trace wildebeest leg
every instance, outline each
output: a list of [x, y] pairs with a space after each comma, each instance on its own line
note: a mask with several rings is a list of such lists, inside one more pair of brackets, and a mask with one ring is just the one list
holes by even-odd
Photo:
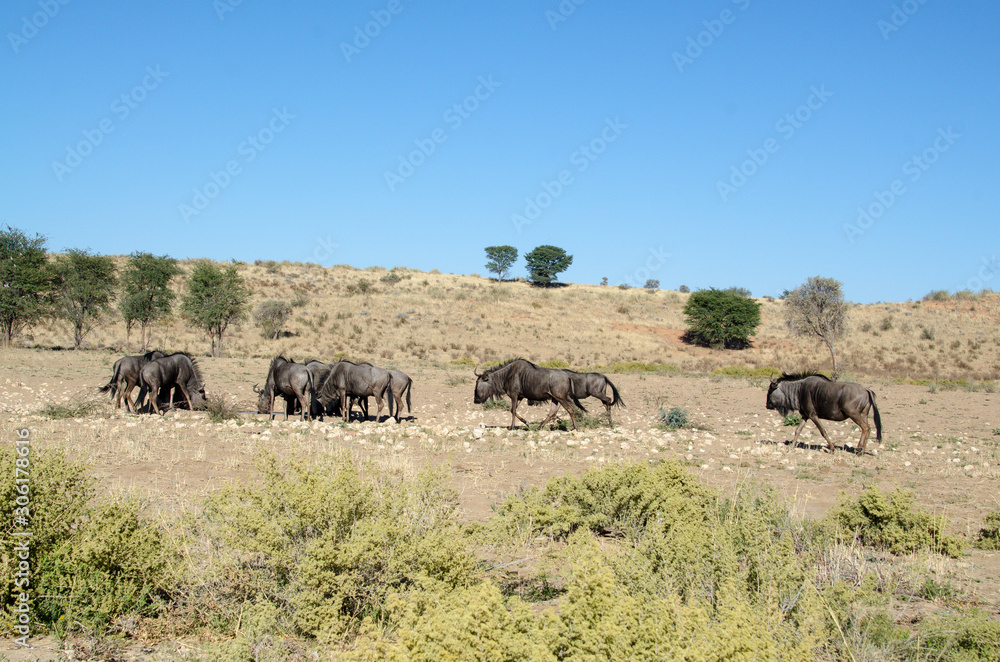
[[[181, 384], [177, 384], [177, 386], [181, 391], [183, 395], [189, 406], [189, 410], [193, 411], [193, 405], [189, 394], [187, 389]], [[171, 408], [173, 408], [174, 396], [174, 391], [172, 388], [169, 392], [169, 404]]]
[[554, 418], [558, 410], [559, 404], [557, 401], [553, 400], [549, 411], [547, 415], [539, 424], [539, 429], [543, 428], [550, 420]]
[[857, 448], [857, 453], [862, 454], [864, 453], [865, 446], [870, 434], [871, 429], [867, 419], [867, 415], [859, 413], [853, 413], [848, 415], [861, 429], [861, 435], [858, 447]]
[[132, 412], [132, 408], [130, 402], [130, 394], [134, 386], [134, 385], [123, 381], [125, 380], [119, 380], [118, 384], [116, 384], [116, 409], [121, 407], [122, 398], [124, 397], [127, 411]]
[[799, 435], [802, 430], [808, 421], [808, 418], [803, 417], [800, 423], [795, 430], [791, 444], [795, 446], [797, 443]]
[[577, 427], [575, 420], [575, 415], [574, 404], [568, 398], [557, 402], [553, 400], [553, 405], [552, 409], [553, 415], [558, 411], [558, 406], [561, 405], [569, 413], [574, 431]]
[[828, 436], [825, 430], [820, 423], [819, 417], [814, 414], [810, 419], [815, 425], [819, 430], [823, 437], [827, 442], [831, 453], [835, 451], [835, 447], [832, 441]]
[[512, 430], [515, 428], [516, 420], [518, 419], [522, 421], [526, 426], [530, 428], [528, 421], [519, 415], [516, 410], [521, 399], [511, 397], [511, 426], [507, 429]]

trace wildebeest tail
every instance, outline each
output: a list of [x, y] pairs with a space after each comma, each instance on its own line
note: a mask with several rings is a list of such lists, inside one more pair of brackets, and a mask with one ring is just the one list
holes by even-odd
[[[411, 412], [411, 402], [410, 398], [412, 387], [412, 381], [406, 385], [405, 392], [406, 403], [407, 409], [407, 413], [410, 414]], [[397, 407], [400, 405], [397, 403]]]
[[874, 392], [870, 390], [868, 392], [870, 402], [873, 408], [874, 420], [876, 428], [876, 440], [880, 442], [882, 441], [882, 434], [880, 413], [877, 406]]
[[613, 396], [613, 400], [610, 406], [617, 407], [623, 407], [625, 406], [616, 387], [610, 380], [605, 377], [606, 383], [611, 388]]
[[112, 398], [116, 393], [117, 384], [120, 374], [120, 366], [118, 362], [115, 363], [111, 380], [104, 386], [99, 388], [99, 393], [105, 393], [111, 391]]
[[[388, 410], [391, 416], [393, 409], [393, 400], [392, 377], [390, 373], [388, 376], [386, 391], [386, 397], [388, 405]], [[398, 416], [398, 410], [397, 413]]]

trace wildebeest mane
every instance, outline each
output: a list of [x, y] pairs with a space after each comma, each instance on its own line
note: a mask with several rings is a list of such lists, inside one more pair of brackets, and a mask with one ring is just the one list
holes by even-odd
[[185, 352], [180, 351], [161, 357], [164, 358], [168, 358], [180, 355], [185, 356], [191, 363], [195, 378], [197, 379], [199, 384], [204, 385], [204, 381], [201, 374], [199, 365], [196, 358]]
[[779, 384], [788, 381], [798, 381], [813, 376], [821, 378], [827, 381], [834, 381], [825, 375], [815, 372], [804, 372], [800, 373], [784, 373], [774, 382]]

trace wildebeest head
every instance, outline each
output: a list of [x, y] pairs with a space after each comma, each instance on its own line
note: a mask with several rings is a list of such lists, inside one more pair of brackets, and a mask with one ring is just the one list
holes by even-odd
[[268, 382], [262, 390], [255, 384], [253, 387], [253, 391], [259, 395], [258, 400], [258, 414], [269, 414], [269, 409], [271, 405], [270, 388], [270, 383]]
[[792, 410], [796, 408], [795, 403], [792, 403], [788, 393], [783, 389], [784, 383], [779, 380], [771, 380], [767, 394], [766, 408], [770, 410], [777, 410], [781, 415], [785, 416]]
[[491, 399], [498, 397], [497, 390], [490, 380], [490, 371], [480, 374], [473, 371], [477, 378], [475, 389], [474, 400], [474, 404], [481, 404]]

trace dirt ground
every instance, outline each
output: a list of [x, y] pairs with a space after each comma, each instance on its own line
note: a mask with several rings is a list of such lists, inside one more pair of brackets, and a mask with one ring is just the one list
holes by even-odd
[[[3, 437], [10, 441], [16, 428], [31, 428], [34, 447], [63, 446], [91, 464], [108, 492], [128, 491], [145, 496], [151, 509], [167, 512], [198, 508], [203, 496], [229, 481], [251, 477], [256, 456], [265, 451], [287, 458], [342, 451], [384, 469], [411, 474], [429, 463], [448, 467], [466, 520], [484, 520], [506, 495], [567, 473], [576, 474], [609, 462], [678, 457], [704, 482], [729, 494], [751, 481], [771, 485], [803, 516], [818, 517], [835, 505], [841, 495], [858, 495], [866, 485], [913, 490], [917, 506], [949, 518], [951, 531], [974, 540], [988, 513], [1000, 509], [1000, 398], [990, 391], [945, 390], [873, 380], [865, 384], [876, 391], [883, 424], [883, 443], [871, 441], [863, 457], [846, 451], [857, 442], [858, 429], [852, 422], [830, 423], [825, 426], [839, 447], [833, 454], [826, 452], [818, 431], [808, 423], [796, 448], [788, 444], [794, 428], [783, 426], [779, 414], [765, 409], [766, 382], [713, 376], [611, 375], [628, 407], [612, 411], [615, 427], [595, 427], [577, 431], [506, 429], [511, 417], [505, 410], [486, 410], [472, 402], [474, 381], [471, 369], [432, 366], [402, 367], [413, 379], [412, 411], [399, 422], [286, 421], [246, 412], [238, 421], [210, 423], [204, 412], [173, 411], [163, 416], [126, 414], [94, 392], [109, 379], [115, 354], [44, 350], [6, 350], [0, 357], [0, 414], [4, 416]], [[264, 380], [268, 360], [252, 358], [199, 359], [209, 398], [231, 398], [244, 412], [256, 411], [252, 386]], [[959, 561], [941, 560], [941, 572], [972, 601], [1000, 614], [1000, 556], [972, 549]], [[81, 419], [49, 420], [38, 412], [47, 403], [64, 404], [96, 398], [99, 408]], [[670, 431], [657, 427], [657, 412], [674, 407], [687, 410], [692, 428]], [[546, 408], [522, 406], [521, 415], [538, 422]], [[604, 406], [594, 399], [584, 401], [592, 415], [604, 414]], [[0, 650], [13, 656], [12, 642]]]

